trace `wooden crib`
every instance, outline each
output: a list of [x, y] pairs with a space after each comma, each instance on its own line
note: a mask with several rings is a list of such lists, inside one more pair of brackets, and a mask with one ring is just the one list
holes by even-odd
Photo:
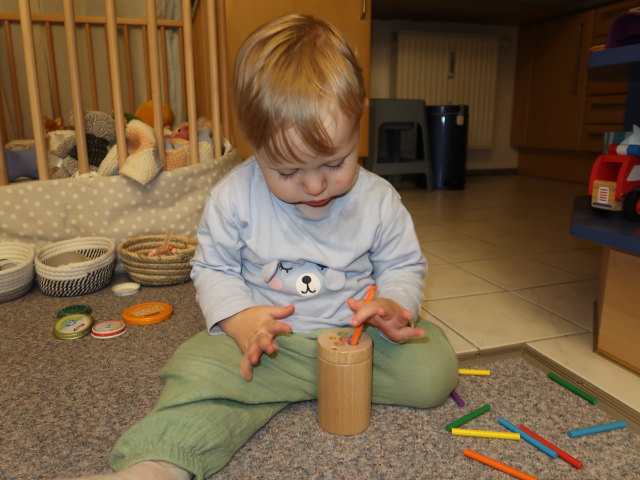
[[[125, 116], [122, 77], [127, 79], [127, 94], [129, 113], [135, 110], [132, 46], [133, 30], [142, 30], [146, 40], [143, 44], [144, 62], [149, 68], [144, 72], [148, 95], [153, 103], [154, 126], [160, 157], [164, 160], [164, 149], [161, 104], [167, 100], [169, 76], [167, 54], [167, 34], [178, 34], [180, 47], [180, 81], [190, 127], [195, 131], [197, 118], [194, 73], [193, 40], [191, 21], [191, 0], [182, 0], [182, 20], [156, 19], [156, 4], [154, 0], [146, 0], [146, 18], [117, 18], [114, 0], [105, 0], [105, 17], [75, 17], [73, 0], [63, 0], [63, 15], [32, 14], [28, 0], [19, 0], [19, 12], [0, 14], [3, 26], [11, 84], [10, 90], [0, 98], [10, 98], [13, 105], [14, 117], [19, 138], [25, 138], [24, 116], [19, 96], [19, 82], [26, 78], [33, 138], [36, 150], [39, 180], [49, 179], [49, 169], [47, 165], [43, 122], [44, 114], [39, 86], [44, 78], [49, 78], [48, 91], [53, 109], [48, 115], [53, 118], [62, 118], [66, 116], [61, 110], [60, 91], [66, 79], [59, 78], [53, 32], [57, 25], [63, 25], [65, 34], [68, 77], [74, 115], [76, 136], [80, 174], [89, 172], [87, 157], [83, 113], [85, 105], [78, 59], [77, 30], [83, 30], [88, 61], [92, 110], [98, 110], [98, 89], [111, 86], [111, 105], [116, 125], [116, 134], [120, 163], [125, 161]], [[221, 152], [220, 103], [216, 34], [208, 36], [212, 83], [210, 96], [213, 127], [213, 141], [217, 157]], [[97, 79], [92, 32], [98, 26], [105, 27], [108, 59], [109, 82]], [[24, 77], [16, 70], [16, 55], [11, 34], [12, 22], [20, 24], [25, 67]], [[34, 29], [37, 25], [45, 28], [46, 47], [37, 51], [34, 42]], [[0, 149], [0, 184], [8, 184], [7, 169], [4, 151]], [[36, 61], [37, 54], [46, 56], [49, 69], [46, 75], [39, 74]], [[198, 163], [197, 139], [193, 134], [190, 138], [191, 163]], [[0, 114], [0, 145], [7, 141], [7, 120]], [[216, 25], [214, 1], [208, 0], [209, 25]], [[126, 75], [121, 76], [121, 62], [125, 65]], [[120, 34], [123, 48], [118, 48]]]
[[[116, 0], [104, 0], [104, 15], [77, 15], [78, 6], [94, 8], [99, 1], [62, 0], [62, 14], [33, 13], [29, 0], [4, 0], [18, 2], [18, 11], [0, 13], [0, 72], [6, 72], [0, 84], [0, 147], [11, 141], [28, 139], [35, 149], [38, 181], [10, 183], [5, 148], [0, 148], [0, 234], [0, 240], [21, 240], [35, 245], [81, 235], [104, 235], [120, 241], [137, 234], [161, 233], [167, 225], [184, 234], [193, 234], [206, 192], [240, 158], [222, 134], [228, 129], [228, 118], [221, 122], [220, 105], [226, 94], [220, 91], [218, 79], [225, 75], [216, 53], [225, 49], [220, 43], [224, 36], [214, 30], [221, 3], [214, 0], [182, 0], [173, 10], [181, 9], [181, 19], [158, 18], [156, 0], [134, 0], [135, 8], [145, 5], [145, 18], [122, 16], [116, 10]], [[153, 134], [160, 162], [165, 165], [165, 135], [162, 103], [169, 104], [176, 113], [176, 123], [185, 120], [189, 132], [198, 132], [200, 111], [207, 111], [213, 153], [207, 157], [199, 148], [198, 135], [190, 134], [188, 140], [189, 167], [162, 172], [148, 185], [139, 185], [121, 177], [90, 177], [84, 112], [95, 110], [112, 115], [114, 119], [118, 167], [122, 167], [127, 160], [126, 116], [147, 100], [152, 102]], [[44, 117], [48, 117], [69, 125], [71, 115], [75, 132], [78, 176], [52, 181], [45, 137]], [[205, 9], [208, 31], [198, 39], [204, 46], [209, 66], [207, 92], [196, 91], [192, 16], [194, 5]], [[100, 222], [88, 222], [80, 212], [87, 208], [63, 192], [69, 189], [96, 195], [91, 201], [100, 212]], [[136, 227], [112, 230], [114, 222], [119, 222], [137, 212]], [[54, 223], [39, 213], [45, 203], [57, 205]], [[124, 200], [110, 203], [103, 196], [123, 196]], [[167, 192], [167, 185], [183, 185], [183, 190]], [[24, 211], [35, 202], [41, 209]], [[170, 194], [173, 202], [164, 202]], [[199, 97], [208, 99], [205, 106]], [[174, 205], [191, 205], [179, 209]], [[152, 222], [159, 216], [163, 222]], [[66, 229], [55, 231], [62, 224]], [[63, 30], [64, 41], [59, 41]]]

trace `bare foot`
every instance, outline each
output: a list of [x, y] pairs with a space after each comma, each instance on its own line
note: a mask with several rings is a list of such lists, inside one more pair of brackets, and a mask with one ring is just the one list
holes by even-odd
[[188, 472], [180, 468], [173, 464], [167, 462], [157, 461], [144, 461], [133, 465], [126, 469], [116, 473], [101, 475], [94, 475], [82, 477], [75, 480], [190, 480], [193, 476]]

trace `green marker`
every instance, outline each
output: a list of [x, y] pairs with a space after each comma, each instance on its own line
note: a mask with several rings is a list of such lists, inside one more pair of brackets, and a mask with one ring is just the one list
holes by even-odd
[[563, 379], [557, 375], [549, 371], [548, 376], [549, 378], [563, 386], [574, 393], [583, 398], [592, 404], [597, 406], [598, 401], [597, 399], [575, 386]]
[[456, 428], [485, 413], [490, 410], [491, 406], [487, 404], [463, 416], [447, 425], [446, 425], [445, 429], [451, 433], [452, 428]]

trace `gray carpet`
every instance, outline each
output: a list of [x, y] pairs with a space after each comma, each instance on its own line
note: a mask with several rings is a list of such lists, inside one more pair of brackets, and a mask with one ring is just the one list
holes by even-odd
[[[567, 430], [614, 420], [610, 416], [548, 379], [545, 374], [520, 358], [473, 365], [493, 371], [490, 377], [461, 376], [458, 391], [468, 404], [461, 409], [450, 399], [437, 408], [426, 410], [374, 405], [371, 425], [365, 433], [354, 437], [338, 437], [323, 432], [315, 421], [315, 401], [289, 406], [253, 437], [213, 479], [500, 479], [513, 478], [462, 456], [466, 447], [543, 479], [587, 480], [640, 479], [640, 437], [627, 429], [572, 439], [566, 437]], [[82, 298], [45, 297], [35, 288], [29, 295], [0, 305], [0, 479], [49, 479], [108, 471], [107, 462], [111, 447], [122, 432], [146, 413], [162, 387], [155, 374], [181, 342], [203, 329], [203, 319], [194, 301], [192, 283], [160, 288], [144, 287], [138, 295], [118, 298], [108, 288]], [[117, 318], [124, 308], [143, 301], [167, 301], [176, 309], [172, 319], [153, 326], [130, 326], [124, 336], [103, 341], [89, 337], [65, 341], [51, 335], [55, 311], [78, 302], [92, 306], [95, 321]], [[559, 459], [553, 460], [523, 441], [454, 437], [444, 430], [446, 424], [488, 402], [493, 409], [465, 426], [472, 429], [504, 430], [496, 421], [501, 416], [516, 424], [522, 423], [584, 462], [584, 468], [578, 471]]]

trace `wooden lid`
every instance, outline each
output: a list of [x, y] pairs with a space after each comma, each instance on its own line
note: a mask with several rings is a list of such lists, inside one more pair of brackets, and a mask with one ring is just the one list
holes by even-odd
[[372, 354], [372, 341], [369, 336], [363, 333], [357, 345], [349, 345], [348, 341], [354, 330], [355, 329], [346, 327], [347, 328], [335, 328], [324, 331], [317, 339], [318, 349], [318, 357], [330, 363], [341, 365], [353, 365], [361, 363], [369, 359]]

